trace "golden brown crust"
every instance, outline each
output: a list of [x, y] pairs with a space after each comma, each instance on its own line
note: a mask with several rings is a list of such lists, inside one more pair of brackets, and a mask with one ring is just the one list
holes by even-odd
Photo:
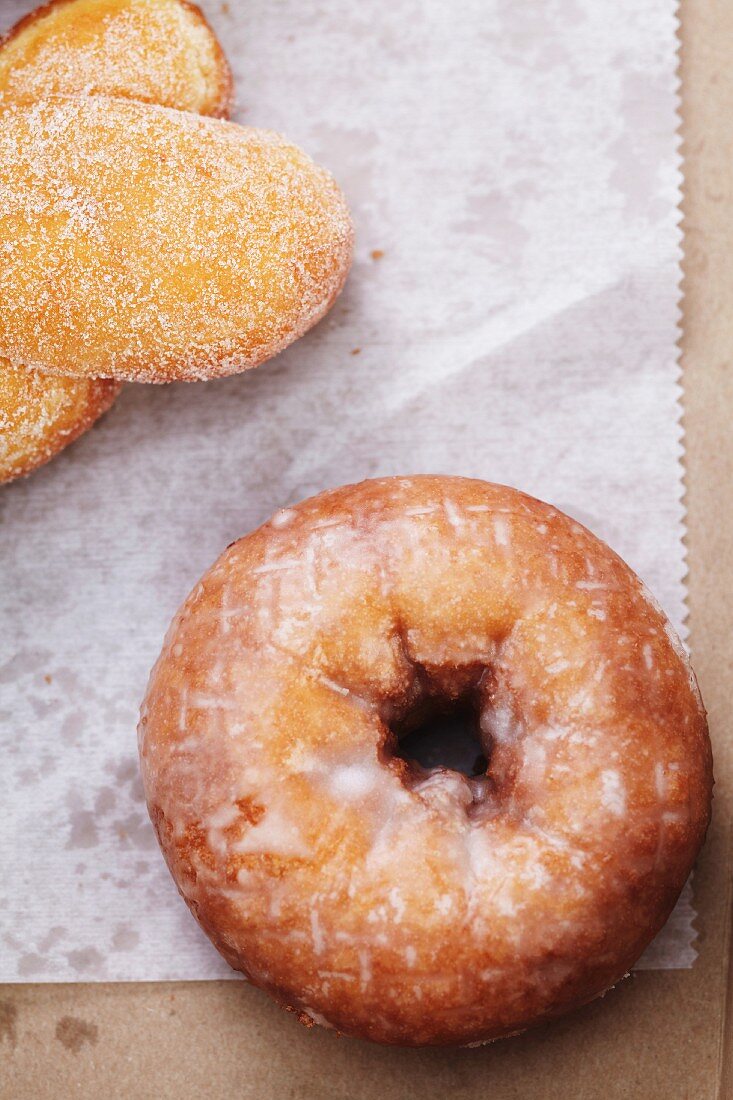
[[212, 108], [204, 113], [216, 118], [229, 119], [234, 106], [235, 98], [235, 88], [232, 71], [223, 49], [213, 29], [200, 8], [190, 0], [178, 0], [211, 36], [212, 44], [217, 56], [219, 77], [217, 91], [212, 103]]
[[[216, 35], [200, 9], [188, 0], [52, 0], [24, 16], [0, 38], [0, 97], [24, 102], [55, 94], [93, 93], [118, 96], [227, 119], [233, 106], [234, 87], [231, 69]], [[25, 57], [24, 46], [32, 52]]]
[[110, 408], [121, 388], [120, 384], [107, 380], [54, 378], [20, 368], [14, 368], [6, 361], [0, 359], [0, 484], [27, 475], [50, 460], [84, 433]]
[[353, 230], [344, 198], [331, 176], [278, 134], [122, 99], [65, 96], [0, 109], [0, 293], [0, 353], [14, 362], [56, 374], [154, 382], [203, 379], [235, 373], [263, 363], [302, 335], [324, 315], [343, 286], [352, 258]]
[[[175, 619], [151, 678], [140, 724], [141, 767], [148, 805], [168, 866], [194, 915], [226, 960], [301, 1018], [362, 1038], [403, 1045], [478, 1043], [513, 1033], [589, 1001], [620, 981], [665, 921], [691, 869], [709, 822], [712, 774], [706, 718], [693, 674], [675, 633], [640, 581], [608, 547], [558, 510], [508, 488], [459, 477], [389, 478], [334, 490], [277, 513], [266, 525], [230, 547], [193, 591]], [[468, 694], [479, 712], [489, 773], [473, 780], [448, 771], [416, 772], [395, 754], [390, 729], [431, 699], [455, 700]]]
[[[230, 69], [217, 38], [199, 8], [186, 0], [53, 0], [24, 16], [0, 40], [0, 99], [25, 99], [55, 91], [85, 92], [94, 74], [88, 55], [90, 44], [95, 46], [97, 63], [104, 63], [100, 91], [141, 98], [175, 107], [195, 109], [215, 117], [228, 117], [233, 100], [233, 83]], [[26, 475], [52, 458], [82, 434], [111, 406], [121, 386], [110, 380], [78, 379], [41, 375], [3, 360], [0, 364], [0, 483]], [[145, 24], [150, 32], [147, 48], [141, 20], [146, 13], [157, 17]], [[171, 77], [170, 62], [181, 68], [182, 59], [188, 62], [176, 81]], [[100, 27], [107, 18], [107, 37], [94, 34], [94, 24]], [[32, 47], [32, 56], [23, 53], [24, 43]], [[64, 33], [64, 16], [69, 21]]]

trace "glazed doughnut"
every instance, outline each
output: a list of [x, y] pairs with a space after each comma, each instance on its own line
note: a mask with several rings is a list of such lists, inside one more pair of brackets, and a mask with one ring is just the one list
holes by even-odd
[[14, 368], [0, 359], [0, 484], [29, 473], [49, 460], [89, 428], [112, 405], [121, 385], [111, 380], [80, 380], [47, 376], [20, 368]]
[[202, 379], [229, 374], [257, 365], [289, 345], [325, 314], [343, 285], [351, 261], [352, 229], [344, 199], [330, 175], [276, 134], [122, 99], [95, 97], [56, 97], [30, 105], [10, 105], [0, 111], [0, 350], [12, 362], [57, 374], [153, 382]]
[[[673, 908], [705, 835], [711, 804], [711, 756], [704, 708], [684, 651], [664, 615], [636, 576], [607, 546], [560, 511], [509, 488], [449, 476], [383, 479], [332, 491], [279, 512], [259, 530], [230, 546], [183, 603], [152, 674], [140, 724], [141, 767], [149, 810], [174, 880], [198, 921], [230, 964], [302, 1018], [350, 1035], [393, 1044], [473, 1044], [516, 1032], [600, 995], [625, 975]], [[400, 756], [398, 736], [432, 707], [471, 706], [489, 767], [474, 779], [445, 768], [427, 770]]]
[[231, 108], [233, 85], [230, 69], [216, 37], [198, 8], [184, 0], [53, 0], [21, 19], [0, 42], [0, 94], [16, 101], [32, 101], [54, 94], [99, 93], [133, 99], [217, 117], [227, 117]]

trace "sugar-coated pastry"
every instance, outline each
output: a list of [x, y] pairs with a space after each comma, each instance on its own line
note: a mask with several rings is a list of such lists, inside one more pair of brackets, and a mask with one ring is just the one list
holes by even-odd
[[103, 93], [219, 117], [227, 117], [231, 106], [233, 87], [230, 69], [218, 41], [198, 7], [183, 0], [53, 0], [24, 17], [0, 42], [0, 96], [17, 100], [35, 100], [54, 94]]
[[120, 388], [119, 384], [111, 380], [77, 379], [48, 376], [21, 368], [14, 368], [0, 358], [0, 484], [25, 475], [47, 462], [89, 428], [112, 404]]
[[[476, 1044], [516, 1032], [599, 996], [627, 973], [673, 908], [705, 835], [711, 805], [711, 754], [704, 708], [686, 655], [664, 614], [634, 573], [600, 539], [556, 509], [506, 487], [451, 476], [382, 479], [331, 491], [276, 513], [266, 525], [231, 546], [196, 586], [176, 617], [151, 678], [140, 724], [141, 769], [150, 813], [175, 882], [200, 924], [229, 963], [302, 1019], [360, 1037], [391, 1044]], [[473, 779], [447, 768], [425, 769], [398, 753], [398, 738], [433, 709], [461, 705], [472, 711], [488, 766]]]
[[9, 105], [0, 112], [0, 352], [13, 362], [58, 374], [156, 382], [216, 377], [252, 368], [282, 350], [323, 316], [341, 289], [351, 261], [352, 228], [345, 202], [331, 176], [277, 134], [122, 99], [95, 97], [56, 97], [30, 105]]
[[[227, 115], [232, 87], [230, 70], [216, 39], [198, 9], [180, 0], [55, 0], [25, 17], [0, 41], [0, 99], [32, 100], [53, 92], [85, 93], [105, 92], [214, 115]], [[111, 405], [120, 387], [116, 382], [42, 375], [0, 359], [0, 482], [27, 474], [47, 461], [86, 430]]]

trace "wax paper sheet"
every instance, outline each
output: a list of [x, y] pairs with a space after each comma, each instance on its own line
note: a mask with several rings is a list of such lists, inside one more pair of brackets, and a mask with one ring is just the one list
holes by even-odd
[[[177, 897], [148, 822], [138, 775], [135, 731], [138, 706], [170, 617], [196, 580], [226, 545], [289, 503], [329, 486], [370, 476], [427, 471], [466, 474], [511, 484], [557, 504], [603, 537], [640, 573], [682, 631], [685, 613], [678, 325], [680, 237], [675, 5], [672, 0], [434, 0], [250, 0], [246, 3], [203, 4], [231, 60], [238, 86], [237, 120], [282, 131], [332, 170], [347, 193], [357, 228], [356, 261], [347, 289], [328, 318], [289, 351], [253, 373], [209, 384], [127, 387], [113, 410], [96, 428], [40, 473], [0, 490], [0, 698], [3, 765], [0, 771], [0, 979], [14, 981], [193, 979], [231, 975]], [[687, 967], [696, 958], [690, 890], [642, 964]], [[0, 0], [0, 23], [8, 25], [30, 5]]]

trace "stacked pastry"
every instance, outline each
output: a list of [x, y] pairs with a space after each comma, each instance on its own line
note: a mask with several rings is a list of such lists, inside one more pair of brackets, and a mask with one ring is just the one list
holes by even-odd
[[232, 99], [232, 74], [218, 42], [199, 10], [183, 0], [56, 0], [22, 20], [0, 45], [0, 482], [30, 473], [83, 433], [112, 404], [123, 381], [162, 382], [214, 378], [259, 365], [303, 334], [325, 314], [343, 286], [351, 261], [353, 231], [344, 198], [329, 174], [279, 135], [226, 122]]

